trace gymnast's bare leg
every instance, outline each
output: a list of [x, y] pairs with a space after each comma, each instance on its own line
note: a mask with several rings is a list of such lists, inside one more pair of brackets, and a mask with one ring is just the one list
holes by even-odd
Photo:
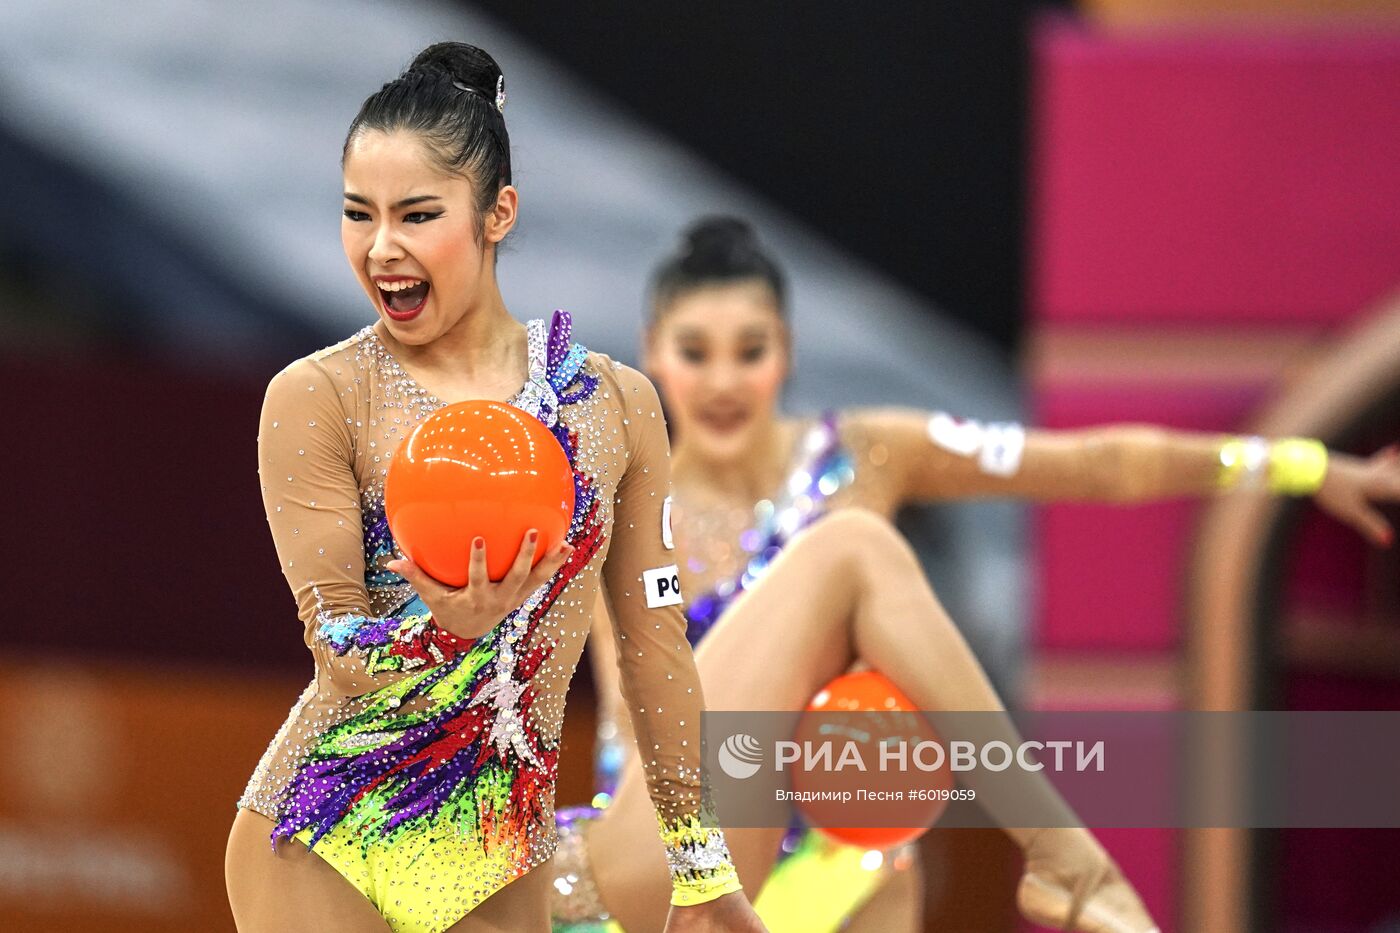
[[264, 816], [247, 808], [238, 810], [226, 848], [226, 885], [238, 933], [301, 933], [308, 930], [324, 929], [355, 933], [387, 933], [390, 927], [368, 899], [327, 863], [294, 839], [281, 842], [275, 855], [269, 842], [275, 825]]
[[[962, 636], [930, 588], [910, 547], [884, 519], [862, 510], [846, 508], [827, 517], [796, 538], [768, 570], [760, 585], [742, 595], [695, 651], [708, 709], [801, 710], [817, 690], [860, 658], [890, 678], [923, 710], [1005, 710], [1003, 705]], [[1091, 834], [1083, 829], [1007, 829], [1028, 859], [1017, 898], [1023, 912], [1054, 910], [1063, 925], [1073, 915], [1075, 930], [1147, 933], [1155, 929], [1139, 898]], [[634, 756], [627, 764], [614, 801], [587, 830], [588, 853], [603, 904], [628, 932], [662, 929], [671, 884], [638, 760]], [[747, 890], [758, 891], [774, 865], [783, 829], [730, 828], [725, 831], [733, 861]], [[1058, 796], [1042, 775], [1028, 775], [1025, 791], [1058, 802]], [[986, 809], [996, 819], [996, 801], [979, 796]], [[784, 676], [774, 677], [773, 662], [781, 657]], [[1071, 903], [1069, 892], [1078, 886], [1082, 895]]]

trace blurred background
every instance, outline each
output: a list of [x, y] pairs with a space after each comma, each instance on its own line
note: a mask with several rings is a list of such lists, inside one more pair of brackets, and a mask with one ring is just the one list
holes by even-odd
[[[5, 603], [36, 599], [48, 609], [9, 611], [0, 663], [0, 930], [232, 931], [222, 884], [223, 845], [238, 793], [311, 671], [260, 508], [253, 449], [263, 389], [277, 369], [374, 319], [339, 249], [339, 146], [359, 104], [430, 42], [455, 38], [485, 47], [502, 63], [523, 219], [499, 265], [506, 301], [521, 320], [568, 307], [583, 343], [634, 363], [649, 269], [696, 214], [726, 211], [749, 216], [792, 275], [797, 360], [790, 409], [894, 402], [1063, 429], [1127, 419], [1195, 429], [1307, 434], [1366, 453], [1400, 435], [1400, 0], [1097, 0], [1082, 2], [703, 4], [512, 2], [7, 0], [0, 24], [0, 364], [18, 421], [10, 468], [15, 544]], [[1038, 709], [1395, 709], [1400, 701], [1400, 567], [1303, 503], [1219, 501], [1131, 506], [938, 503], [901, 517], [940, 593], [1008, 700]], [[1099, 833], [1168, 931], [1400, 932], [1397, 831], [1113, 830]], [[924, 840], [929, 931], [1017, 931], [1010, 900], [1020, 866], [1000, 833], [934, 829]], [[584, 666], [570, 699], [560, 805], [588, 800], [594, 701]]]

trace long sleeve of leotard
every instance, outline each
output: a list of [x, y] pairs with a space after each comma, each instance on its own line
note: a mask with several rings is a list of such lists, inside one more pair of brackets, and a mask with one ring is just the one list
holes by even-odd
[[898, 502], [984, 496], [1052, 500], [1093, 500], [1109, 502], [1135, 502], [1175, 496], [1202, 495], [1215, 490], [1220, 446], [1228, 435], [1205, 432], [1186, 432], [1144, 423], [1121, 423], [1067, 430], [1030, 429], [1013, 422], [987, 422], [953, 416], [946, 412], [898, 408], [855, 410], [842, 417], [857, 446], [879, 453], [876, 459], [889, 474]]
[[632, 722], [649, 791], [659, 819], [673, 881], [673, 905], [701, 903], [740, 888], [723, 836], [709, 814], [701, 776], [700, 717], [705, 704], [689, 641], [679, 588], [676, 552], [663, 525], [670, 488], [669, 444], [657, 392], [638, 371], [622, 365], [616, 369], [628, 456], [616, 492], [612, 542], [602, 571], [614, 632], [622, 693]]
[[270, 380], [263, 404], [258, 433], [258, 470], [264, 507], [282, 572], [293, 592], [306, 643], [314, 655], [318, 680], [333, 692], [357, 697], [454, 655], [468, 643], [437, 626], [427, 612], [385, 617], [372, 615], [365, 580], [365, 549], [359, 487], [355, 478], [353, 420], [342, 403], [341, 391], [319, 362], [305, 357], [289, 365]]

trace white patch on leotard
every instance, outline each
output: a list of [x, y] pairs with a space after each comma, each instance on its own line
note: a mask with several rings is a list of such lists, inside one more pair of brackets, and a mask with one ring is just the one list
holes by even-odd
[[663, 502], [661, 529], [663, 545], [667, 549], [674, 549], [671, 518], [672, 514], [672, 496], [667, 496]]
[[1019, 468], [1025, 443], [1025, 431], [1021, 424], [1014, 422], [998, 422], [986, 426], [984, 439], [978, 465], [988, 474], [1006, 477], [1015, 474]]
[[648, 608], [656, 608], [683, 603], [681, 592], [677, 565], [673, 565], [643, 571], [643, 580]]
[[984, 430], [982, 423], [974, 419], [959, 419], [943, 411], [935, 411], [928, 420], [927, 432], [933, 442], [943, 448], [963, 456], [972, 456], [982, 447]]

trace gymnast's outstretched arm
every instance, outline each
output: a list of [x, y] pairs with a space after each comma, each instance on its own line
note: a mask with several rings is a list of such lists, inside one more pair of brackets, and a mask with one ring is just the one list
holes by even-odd
[[901, 408], [857, 409], [844, 414], [842, 429], [848, 443], [885, 474], [899, 503], [966, 497], [1013, 497], [1037, 500], [1088, 500], [1123, 503], [1206, 495], [1227, 489], [1254, 487], [1278, 494], [1313, 496], [1318, 506], [1377, 544], [1389, 546], [1393, 531], [1373, 503], [1400, 500], [1400, 451], [1393, 445], [1367, 458], [1327, 450], [1317, 441], [1304, 438], [1271, 438], [1179, 430], [1146, 423], [1122, 423], [1068, 430], [1029, 429], [1013, 422], [988, 422], [956, 418], [945, 412]]

